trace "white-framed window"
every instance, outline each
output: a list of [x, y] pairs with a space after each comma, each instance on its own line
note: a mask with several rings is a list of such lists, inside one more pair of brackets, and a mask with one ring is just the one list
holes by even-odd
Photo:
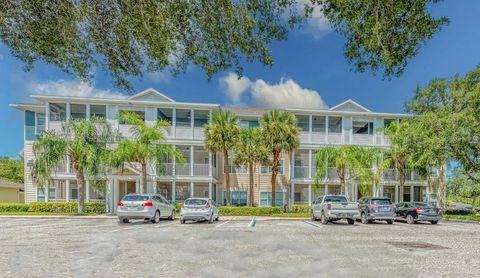
[[353, 121], [352, 125], [353, 133], [354, 134], [358, 134], [373, 135], [374, 131], [373, 124], [374, 126], [373, 122], [369, 121]]
[[37, 201], [40, 202], [44, 202], [45, 200], [45, 193], [44, 188], [38, 187], [37, 190]]
[[[272, 172], [272, 166], [270, 165], [262, 165], [261, 168], [261, 174], [271, 174]], [[282, 175], [284, 174], [284, 159], [280, 159], [279, 161], [278, 172], [281, 176]]]
[[[235, 165], [232, 159], [230, 159], [229, 169], [229, 173], [243, 174], [247, 174], [248, 173], [248, 169], [247, 165], [241, 165], [237, 167]], [[226, 167], [224, 167], [223, 172], [224, 173], [226, 173]]]
[[[261, 192], [260, 193], [260, 206], [271, 206], [272, 199], [271, 196], [272, 196], [271, 192], [263, 191]], [[275, 192], [276, 199], [275, 200], [275, 206], [282, 206], [283, 204], [283, 192]]]
[[[234, 206], [246, 206], [248, 197], [247, 191], [235, 191], [235, 190], [230, 192], [231, 194], [231, 205]], [[226, 204], [226, 191], [223, 191], [222, 196], [223, 204]]]
[[35, 113], [35, 134], [38, 135], [43, 134], [41, 133], [45, 132], [45, 115], [43, 114]]

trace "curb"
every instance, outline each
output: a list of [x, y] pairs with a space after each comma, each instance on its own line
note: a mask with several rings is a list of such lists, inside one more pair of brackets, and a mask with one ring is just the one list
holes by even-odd
[[0, 215], [0, 220], [1, 218], [22, 219], [20, 218], [29, 219], [97, 219], [110, 220], [114, 219], [117, 220], [119, 219], [115, 216], [79, 216], [59, 215]]
[[441, 220], [446, 221], [454, 222], [467, 223], [473, 223], [480, 224], [480, 221], [471, 220], [457, 219], [452, 219], [444, 218]]

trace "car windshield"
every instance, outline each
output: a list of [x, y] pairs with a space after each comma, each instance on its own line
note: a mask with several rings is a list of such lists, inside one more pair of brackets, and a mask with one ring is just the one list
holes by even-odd
[[141, 195], [128, 195], [123, 198], [124, 201], [147, 201], [149, 198], [149, 196]]
[[207, 202], [206, 200], [202, 199], [189, 199], [185, 201], [185, 205], [190, 206], [200, 205], [201, 206], [206, 204]]
[[371, 202], [372, 204], [381, 205], [390, 205], [391, 203], [389, 199], [372, 199]]
[[414, 205], [412, 206], [416, 207], [425, 208], [430, 206], [426, 203], [418, 202], [416, 202], [412, 204]]
[[347, 200], [345, 196], [326, 196], [325, 198], [325, 202], [347, 202]]

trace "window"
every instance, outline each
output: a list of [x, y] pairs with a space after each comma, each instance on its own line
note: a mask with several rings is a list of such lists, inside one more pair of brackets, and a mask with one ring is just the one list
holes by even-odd
[[204, 206], [207, 202], [206, 200], [202, 199], [189, 199], [185, 201], [185, 205], [188, 206]]
[[328, 122], [328, 129], [329, 133], [342, 133], [342, 118], [340, 117], [329, 117]]
[[208, 123], [209, 115], [209, 111], [207, 110], [195, 110], [194, 113], [194, 127], [202, 127], [206, 124]]
[[[234, 206], [246, 206], [247, 204], [247, 191], [231, 191], [231, 205]], [[226, 205], [226, 191], [223, 191], [222, 197], [224, 205], [225, 203]]]
[[[272, 166], [263, 166], [262, 164], [261, 169], [261, 174], [271, 174], [272, 172]], [[278, 174], [283, 175], [284, 173], [284, 159], [280, 159], [279, 162], [278, 170]]]
[[74, 200], [78, 199], [78, 189], [76, 188], [71, 188], [71, 192], [70, 199], [74, 199]]
[[389, 199], [372, 199], [371, 202], [371, 204], [382, 205], [390, 205], [391, 203]]
[[38, 187], [37, 190], [37, 201], [41, 202], [45, 201], [45, 195], [44, 188], [42, 188]]
[[35, 134], [37, 134], [38, 135], [43, 133], [45, 130], [45, 115], [43, 114], [36, 113]]
[[70, 112], [72, 120], [73, 119], [86, 119], [86, 105], [84, 104], [71, 104], [70, 106], [71, 114]]
[[158, 108], [157, 111], [157, 120], [161, 120], [166, 121], [170, 123], [172, 123], [173, 111], [172, 109], [168, 108]]
[[325, 198], [325, 202], [348, 202], [348, 201], [345, 196], [326, 196]]
[[90, 117], [105, 118], [106, 118], [106, 106], [104, 105], [90, 105]]
[[128, 195], [126, 196], [121, 200], [126, 201], [147, 201], [149, 200], [149, 196], [145, 195]]
[[325, 124], [326, 118], [323, 116], [313, 116], [312, 119], [312, 131], [315, 132], [325, 132], [326, 128], [325, 129]]
[[65, 121], [66, 119], [66, 104], [64, 103], [50, 103], [49, 107], [50, 119], [48, 120], [53, 121]]
[[367, 122], [357, 121], [353, 121], [352, 127], [353, 131], [353, 134], [363, 134], [372, 135], [373, 133], [373, 122]]
[[259, 126], [259, 122], [258, 121], [248, 120], [241, 120], [240, 122], [240, 126], [242, 129], [245, 128], [252, 128], [257, 127]]
[[56, 199], [56, 187], [49, 187], [49, 191], [48, 189], [49, 194], [48, 195], [49, 199]]
[[384, 127], [388, 127], [391, 123], [397, 121], [394, 119], [384, 119]]
[[[230, 159], [229, 169], [229, 173], [246, 174], [248, 173], [248, 169], [247, 165], [241, 165], [237, 167], [235, 165], [233, 161], [233, 160]], [[224, 173], [226, 173], [226, 169], [224, 169]]]
[[[260, 206], [271, 206], [272, 199], [271, 196], [271, 192], [260, 192]], [[283, 204], [283, 192], [276, 192], [275, 195], [276, 199], [275, 202], [275, 206], [282, 206]]]
[[[120, 116], [123, 114], [129, 112], [130, 112], [137, 114], [144, 122], [145, 118], [145, 111], [141, 111], [137, 110], [138, 111], [128, 110], [121, 110], [119, 113]], [[126, 122], [121, 119], [121, 116], [119, 120], [120, 125], [121, 124], [126, 124]]]
[[177, 109], [176, 112], [176, 126], [183, 126], [190, 127], [191, 125], [191, 111], [186, 109]]
[[309, 132], [309, 116], [305, 115], [296, 115], [297, 121], [297, 127], [301, 129], [301, 131]]

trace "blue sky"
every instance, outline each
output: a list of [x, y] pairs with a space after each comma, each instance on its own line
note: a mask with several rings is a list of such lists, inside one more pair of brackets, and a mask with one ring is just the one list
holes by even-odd
[[[383, 81], [381, 74], [374, 75], [370, 72], [360, 73], [354, 72], [343, 56], [344, 38], [329, 30], [320, 14], [306, 25], [303, 29], [292, 31], [287, 41], [273, 43], [271, 47], [274, 59], [274, 66], [269, 68], [257, 63], [245, 64], [244, 79], [239, 81], [235, 78], [228, 78], [230, 71], [219, 73], [209, 83], [203, 71], [191, 66], [186, 73], [174, 78], [167, 73], [148, 75], [140, 80], [132, 80], [136, 92], [152, 87], [178, 101], [218, 103], [228, 105], [273, 105], [288, 102], [298, 106], [325, 105], [332, 106], [350, 98], [374, 111], [385, 112], [402, 112], [404, 102], [410, 100], [416, 84], [424, 85], [434, 77], [448, 77], [458, 73], [462, 74], [476, 67], [480, 62], [480, 18], [477, 14], [480, 10], [480, 1], [456, 0], [448, 0], [431, 7], [431, 12], [436, 16], [448, 16], [452, 22], [422, 47], [419, 53], [410, 63], [401, 77]], [[22, 71], [23, 64], [10, 55], [8, 48], [0, 43], [0, 129], [3, 135], [0, 140], [0, 155], [15, 157], [23, 146], [23, 114], [7, 105], [11, 103], [32, 102], [27, 96], [34, 93], [65, 94], [69, 92], [88, 95], [108, 94], [120, 92], [104, 72], [97, 72], [92, 88], [87, 84], [83, 84], [52, 66], [42, 63], [37, 63], [31, 72]], [[287, 92], [286, 96], [278, 91]]]

